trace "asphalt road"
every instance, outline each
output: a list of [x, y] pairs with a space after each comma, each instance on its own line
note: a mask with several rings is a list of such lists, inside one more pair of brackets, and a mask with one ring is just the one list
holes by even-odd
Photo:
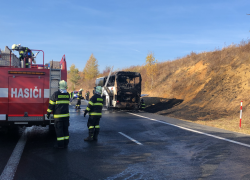
[[25, 137], [24, 149], [21, 153], [21, 157], [16, 170], [13, 175], [8, 177], [9, 179], [22, 180], [53, 180], [58, 179], [62, 180], [81, 179], [91, 180], [100, 179], [106, 180], [135, 179], [213, 179], [250, 179], [250, 137], [245, 135], [191, 123], [175, 119], [142, 112], [112, 111], [103, 110], [103, 116], [100, 123], [100, 133], [98, 142], [84, 142], [84, 138], [88, 136], [87, 121], [87, 117], [83, 118], [83, 111], [86, 107], [86, 103], [82, 100], [81, 110], [75, 110], [74, 106], [70, 106], [70, 143], [67, 149], [58, 149], [52, 148], [56, 140], [54, 131], [49, 131], [48, 127], [41, 127], [21, 128], [17, 131], [9, 132], [0, 131], [0, 178], [8, 165], [11, 169], [14, 165], [9, 162], [18, 142]]

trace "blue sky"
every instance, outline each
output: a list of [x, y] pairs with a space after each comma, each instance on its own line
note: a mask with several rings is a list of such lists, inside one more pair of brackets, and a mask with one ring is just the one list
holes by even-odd
[[[42, 49], [45, 53], [45, 62], [52, 60], [60, 60], [65, 53], [68, 65], [68, 69], [73, 63], [81, 72], [92, 52], [98, 61], [100, 73], [104, 70], [106, 66], [114, 66], [115, 70], [136, 65], [144, 65], [146, 56], [149, 52], [153, 52], [157, 60], [161, 62], [175, 59], [186, 55], [193, 51], [197, 53], [204, 51], [212, 51], [232, 43], [238, 44], [243, 40], [247, 40], [250, 36], [250, 16], [245, 14], [250, 13], [250, 0], [178, 0], [174, 1], [166, 0], [61, 0], [54, 0], [32, 1], [24, 0], [22, 1], [5, 1], [1, 2], [0, 21], [0, 48], [3, 49], [7, 44], [10, 48], [12, 44], [20, 44], [28, 47], [32, 49]], [[42, 63], [42, 55], [40, 54], [37, 59], [37, 63]]]

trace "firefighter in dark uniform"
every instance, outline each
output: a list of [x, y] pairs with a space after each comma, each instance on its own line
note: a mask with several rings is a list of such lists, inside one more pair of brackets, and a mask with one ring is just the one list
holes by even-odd
[[140, 110], [145, 110], [145, 104], [144, 99], [141, 99], [140, 108]]
[[69, 140], [69, 133], [68, 129], [69, 125], [69, 104], [70, 96], [66, 89], [67, 87], [67, 82], [63, 80], [62, 79], [59, 83], [59, 90], [55, 92], [54, 93], [51, 97], [49, 101], [49, 106], [47, 112], [47, 118], [49, 119], [51, 112], [53, 112], [55, 122], [54, 124], [57, 137], [57, 142], [55, 146], [57, 148], [65, 148], [68, 146]]
[[82, 96], [82, 91], [84, 90], [80, 89], [77, 95], [77, 103], [75, 107], [75, 109], [80, 109], [81, 102]]
[[96, 141], [98, 140], [98, 136], [100, 129], [99, 123], [102, 115], [103, 99], [101, 96], [102, 91], [102, 87], [101, 86], [97, 86], [95, 89], [95, 93], [91, 98], [86, 109], [84, 113], [84, 118], [88, 112], [89, 114], [89, 116], [87, 126], [89, 130], [89, 136], [83, 140], [87, 141], [91, 141], [95, 140]]
[[89, 99], [89, 93], [90, 95], [89, 91], [86, 91], [85, 95], [86, 97], [87, 102]]
[[22, 61], [22, 60], [25, 61], [25, 68], [29, 68], [29, 58], [32, 58], [33, 54], [31, 50], [27, 47], [24, 47], [19, 44], [20, 45], [13, 44], [12, 46], [12, 50], [15, 50], [19, 52], [19, 60]]

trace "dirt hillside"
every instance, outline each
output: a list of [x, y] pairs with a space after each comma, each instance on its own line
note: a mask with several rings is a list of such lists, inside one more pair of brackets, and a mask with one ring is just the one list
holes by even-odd
[[[204, 52], [197, 54], [193, 52], [185, 57], [177, 59], [173, 61], [168, 61], [158, 64], [158, 68], [157, 73], [154, 79], [153, 89], [145, 88], [145, 82], [150, 78], [146, 76], [146, 71], [145, 66], [137, 66], [128, 68], [123, 70], [140, 72], [143, 80], [142, 84], [143, 94], [149, 94], [149, 97], [145, 97], [146, 105], [147, 106], [146, 111], [178, 118], [180, 119], [194, 121], [200, 123], [211, 123], [220, 124], [217, 122], [223, 122], [223, 124], [231, 124], [236, 130], [239, 126], [239, 122], [240, 102], [243, 101], [243, 116], [242, 127], [250, 133], [250, 97], [250, 42], [245, 42], [245, 41], [238, 45], [231, 45], [221, 50], [215, 50], [211, 52]], [[81, 87], [92, 92], [92, 87], [94, 84], [94, 79], [88, 82], [84, 82]]]
[[[245, 129], [250, 130], [250, 107], [250, 93], [250, 43], [243, 42], [239, 45], [230, 46], [221, 50], [217, 50], [212, 52], [205, 52], [198, 54], [192, 53], [186, 57], [170, 62], [163, 63], [159, 68], [159, 72], [153, 89], [144, 91], [143, 93], [147, 93], [152, 97], [162, 97], [161, 102], [153, 105], [148, 100], [148, 105], [146, 111], [192, 121], [212, 121], [223, 120], [225, 123], [234, 124], [235, 128], [239, 128], [240, 102], [243, 101], [243, 114], [242, 125]], [[172, 70], [167, 69], [172, 67]]]

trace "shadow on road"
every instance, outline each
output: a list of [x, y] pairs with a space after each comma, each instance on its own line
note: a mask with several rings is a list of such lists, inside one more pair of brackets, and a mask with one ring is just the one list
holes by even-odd
[[147, 106], [145, 109], [145, 111], [152, 113], [156, 113], [160, 111], [170, 109], [182, 103], [183, 101], [183, 99], [169, 99], [161, 98], [153, 97], [155, 98], [153, 99], [150, 98], [154, 98], [152, 97], [148, 97], [150, 99], [146, 99], [148, 98], [146, 97], [142, 98], [145, 100], [146, 105], [150, 104], [152, 105]]

